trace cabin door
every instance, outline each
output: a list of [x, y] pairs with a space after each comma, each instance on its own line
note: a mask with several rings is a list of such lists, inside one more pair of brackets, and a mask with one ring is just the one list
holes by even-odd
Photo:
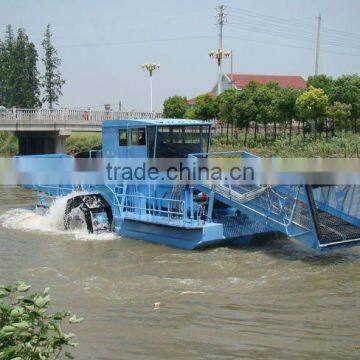
[[129, 127], [129, 136], [128, 157], [131, 158], [147, 158], [147, 143], [146, 128], [144, 127]]

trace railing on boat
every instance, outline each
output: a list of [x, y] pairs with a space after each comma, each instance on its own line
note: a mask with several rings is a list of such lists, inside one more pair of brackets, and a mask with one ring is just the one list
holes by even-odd
[[52, 198], [56, 198], [68, 195], [72, 192], [77, 190], [72, 186], [67, 187], [51, 186], [46, 185], [42, 186], [33, 186], [36, 191], [37, 195], [44, 197]]
[[119, 209], [120, 216], [124, 218], [155, 222], [161, 224], [166, 224], [176, 226], [199, 226], [201, 222], [200, 210], [196, 211], [191, 207], [188, 209], [184, 200], [148, 196], [141, 194], [117, 194], [116, 193], [117, 202], [113, 205]]

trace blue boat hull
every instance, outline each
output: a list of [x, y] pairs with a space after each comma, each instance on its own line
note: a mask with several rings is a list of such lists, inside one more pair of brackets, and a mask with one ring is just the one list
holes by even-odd
[[208, 226], [196, 229], [175, 228], [171, 226], [161, 225], [129, 220], [123, 220], [121, 226], [122, 227], [115, 227], [115, 232], [121, 236], [130, 238], [168, 246], [188, 250], [200, 249], [210, 247], [232, 245], [246, 245], [250, 244], [254, 236], [250, 235], [232, 238], [227, 238], [223, 236], [222, 224], [215, 224], [211, 227]]

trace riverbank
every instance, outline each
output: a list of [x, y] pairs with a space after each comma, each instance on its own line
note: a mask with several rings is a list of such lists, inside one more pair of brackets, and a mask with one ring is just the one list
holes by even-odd
[[[308, 136], [305, 138], [301, 135], [294, 135], [290, 145], [288, 138], [280, 135], [275, 139], [268, 139], [267, 143], [260, 133], [256, 141], [252, 138], [248, 139], [245, 146], [244, 133], [237, 136], [230, 137], [228, 142], [225, 135], [213, 135], [211, 151], [224, 151], [245, 150], [263, 157], [271, 157], [275, 156], [282, 157], [347, 157], [360, 157], [360, 134], [341, 133], [327, 140], [325, 137], [319, 137], [315, 140]], [[100, 133], [79, 132], [73, 134], [67, 138], [65, 148], [67, 153], [72, 155], [84, 151], [100, 147], [102, 141]], [[11, 133], [0, 132], [0, 155], [4, 157], [16, 155], [18, 150], [17, 141], [14, 135]]]

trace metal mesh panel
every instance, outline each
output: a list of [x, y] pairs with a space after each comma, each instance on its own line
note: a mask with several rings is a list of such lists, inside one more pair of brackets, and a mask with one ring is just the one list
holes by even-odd
[[313, 189], [313, 194], [315, 202], [319, 226], [319, 239], [321, 244], [327, 244], [335, 242], [353, 240], [360, 238], [360, 210], [359, 193], [360, 187], [355, 185], [337, 186], [320, 186]]
[[265, 226], [263, 222], [261, 222], [254, 220], [250, 220], [249, 217], [238, 212], [234, 216], [224, 215], [216, 215], [213, 219], [215, 222], [223, 224], [224, 231], [224, 235], [231, 238], [255, 234], [259, 233], [268, 232], [269, 228]]
[[346, 240], [359, 239], [360, 237], [360, 227], [352, 224], [338, 217], [332, 215], [326, 212], [321, 211], [317, 214], [319, 215], [320, 233], [319, 239], [321, 244], [334, 242]]

